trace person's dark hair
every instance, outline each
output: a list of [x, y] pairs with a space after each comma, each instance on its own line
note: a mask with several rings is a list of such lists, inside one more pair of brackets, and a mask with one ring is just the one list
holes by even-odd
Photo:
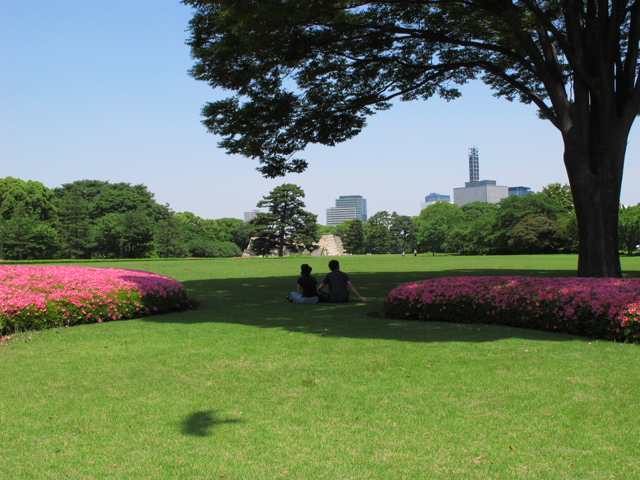
[[309, 276], [312, 270], [312, 266], [311, 268], [308, 264], [302, 264], [301, 267], [301, 274], [304, 276]]
[[339, 267], [339, 262], [336, 260], [331, 260], [329, 263], [329, 267], [331, 271], [334, 271], [338, 269]]

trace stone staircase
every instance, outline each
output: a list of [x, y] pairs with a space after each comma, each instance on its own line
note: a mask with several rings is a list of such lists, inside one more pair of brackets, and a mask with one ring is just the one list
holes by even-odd
[[[339, 236], [329, 235], [323, 235], [317, 245], [319, 245], [319, 248], [311, 252], [305, 251], [300, 253], [308, 254], [311, 256], [337, 256], [346, 254], [342, 244], [342, 240]], [[243, 253], [243, 257], [247, 257], [256, 256], [255, 252], [251, 248], [251, 241], [257, 237], [252, 237], [249, 244]], [[285, 249], [283, 253], [286, 257], [291, 254], [290, 250]], [[270, 255], [276, 255], [279, 253], [275, 249], [270, 252]]]
[[332, 256], [337, 256], [346, 254], [340, 237], [332, 235], [323, 235], [319, 242], [320, 248], [323, 249], [323, 255]]

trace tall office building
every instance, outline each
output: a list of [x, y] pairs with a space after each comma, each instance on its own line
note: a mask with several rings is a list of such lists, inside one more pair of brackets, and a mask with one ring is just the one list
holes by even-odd
[[450, 203], [451, 199], [450, 195], [444, 195], [437, 193], [431, 193], [425, 197], [425, 202], [421, 203], [420, 211], [427, 207], [437, 202], [443, 202]]
[[469, 150], [469, 182], [465, 182], [465, 187], [458, 188], [454, 188], [454, 202], [459, 206], [474, 202], [498, 203], [500, 200], [509, 196], [509, 189], [505, 186], [498, 186], [496, 180], [479, 180], [479, 160], [478, 149], [474, 147]]
[[329, 226], [334, 226], [346, 220], [357, 219], [363, 221], [367, 221], [367, 208], [366, 199], [358, 195], [352, 195], [350, 196], [340, 196], [335, 202], [336, 206], [326, 209], [326, 215], [327, 219], [326, 224]]
[[256, 217], [259, 212], [260, 214], [260, 211], [258, 210], [253, 210], [251, 211], [245, 211], [244, 214], [244, 221], [245, 223], [251, 220]]
[[479, 157], [477, 148], [474, 147], [469, 149], [469, 176], [470, 182], [475, 182], [479, 181]]

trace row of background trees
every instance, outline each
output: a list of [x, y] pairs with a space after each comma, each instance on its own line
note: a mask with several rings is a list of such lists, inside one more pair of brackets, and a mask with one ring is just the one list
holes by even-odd
[[236, 218], [203, 219], [190, 212], [175, 213], [168, 205], [159, 205], [146, 186], [91, 180], [83, 180], [65, 184], [61, 188], [50, 189], [39, 182], [6, 177], [0, 180], [0, 220], [3, 256], [8, 259], [105, 258], [196, 257], [220, 257], [239, 256], [248, 243], [252, 232], [250, 226]]
[[[578, 251], [578, 228], [569, 186], [556, 183], [545, 186], [541, 192], [523, 196], [511, 196], [495, 204], [476, 202], [461, 206], [440, 202], [427, 207], [414, 217], [381, 211], [371, 216], [368, 221], [348, 220], [335, 227], [318, 225], [317, 216], [303, 210], [304, 192], [297, 185], [285, 184], [276, 188], [257, 205], [268, 210], [247, 223], [235, 218], [203, 219], [190, 212], [174, 212], [168, 205], [159, 205], [146, 186], [90, 180], [77, 181], [52, 190], [40, 183], [8, 177], [0, 180], [0, 218], [4, 259], [200, 257], [239, 257], [252, 236], [258, 237], [252, 244], [258, 254], [267, 254], [275, 249], [280, 255], [285, 248], [294, 252], [310, 248], [323, 234], [341, 236], [346, 252], [354, 254], [379, 254], [408, 252], [412, 251], [469, 255], [496, 254], [574, 253]], [[640, 242], [640, 205], [629, 207], [621, 206], [619, 214], [619, 248], [631, 254]]]
[[526, 196], [510, 196], [495, 204], [476, 202], [460, 206], [450, 203], [438, 202], [422, 210], [418, 216], [412, 217], [381, 211], [370, 217], [368, 221], [349, 220], [335, 227], [335, 233], [341, 236], [345, 249], [350, 253], [391, 253], [412, 252], [414, 248], [421, 252], [450, 253], [466, 255], [499, 254], [574, 253], [578, 251], [578, 231], [570, 190], [567, 185], [550, 184], [539, 193], [533, 193]]
[[[253, 222], [258, 237], [253, 243], [254, 250], [260, 254], [277, 251], [281, 257], [285, 248], [295, 252], [310, 248], [324, 233], [341, 236], [346, 252], [353, 254], [378, 254], [412, 252], [414, 248], [421, 252], [448, 253], [467, 255], [506, 254], [577, 253], [579, 246], [578, 224], [574, 209], [572, 194], [569, 186], [552, 183], [543, 188], [541, 192], [522, 196], [510, 196], [495, 204], [476, 202], [459, 207], [455, 204], [438, 202], [422, 210], [419, 215], [414, 217], [381, 211], [371, 216], [367, 221], [349, 220], [335, 226], [321, 226], [316, 224], [316, 216], [303, 210], [304, 193], [297, 185], [285, 184], [273, 190], [258, 206], [267, 208], [269, 212], [259, 214]], [[620, 207], [619, 228], [620, 248], [630, 253], [640, 244], [640, 206]]]

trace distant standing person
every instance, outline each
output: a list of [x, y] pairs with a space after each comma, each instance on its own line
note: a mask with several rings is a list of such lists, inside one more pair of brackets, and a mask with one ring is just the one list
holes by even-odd
[[417, 253], [417, 249], [414, 248], [414, 257], [416, 257], [418, 252]]
[[290, 292], [290, 296], [286, 296], [286, 300], [291, 303], [309, 304], [318, 303], [319, 299], [316, 278], [311, 276], [312, 267], [307, 264], [301, 264], [301, 276], [297, 282], [297, 291]]
[[402, 257], [406, 256], [405, 255], [405, 251], [403, 249], [402, 253]]
[[[329, 262], [329, 267], [331, 272], [327, 274], [318, 288], [320, 302], [337, 303], [349, 302], [349, 293], [347, 286], [355, 293], [362, 302], [366, 302], [366, 298], [362, 297], [350, 280], [348, 275], [340, 270], [339, 263], [336, 259]], [[322, 289], [328, 285], [329, 287], [330, 293], [323, 292]]]

